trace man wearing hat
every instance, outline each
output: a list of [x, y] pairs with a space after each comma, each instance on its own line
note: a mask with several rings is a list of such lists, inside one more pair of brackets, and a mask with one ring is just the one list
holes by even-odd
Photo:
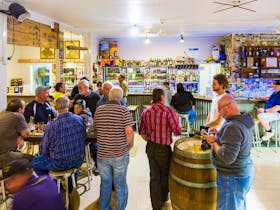
[[91, 125], [93, 124], [93, 120], [91, 111], [86, 107], [86, 103], [85, 100], [81, 99], [77, 99], [74, 103], [74, 114], [79, 115], [83, 118], [84, 123], [87, 125], [87, 124], [91, 124]]
[[265, 107], [263, 108], [259, 108], [258, 111], [258, 118], [261, 124], [265, 129], [265, 135], [261, 138], [265, 141], [268, 141], [273, 135], [274, 137], [274, 132], [271, 128], [269, 124], [271, 121], [278, 120], [280, 119], [280, 80], [275, 80], [272, 84], [274, 91], [273, 93], [266, 102]]
[[38, 86], [35, 91], [35, 93], [36, 95], [34, 100], [29, 103], [26, 107], [24, 112], [24, 116], [27, 122], [31, 121], [30, 120], [30, 117], [33, 116], [34, 118], [34, 123], [37, 123], [42, 122], [46, 125], [48, 121], [51, 117], [51, 119], [55, 118], [55, 112], [51, 107], [47, 100], [48, 100], [49, 95], [49, 91], [50, 87], [46, 86]]
[[48, 209], [57, 210], [65, 210], [64, 202], [58, 193], [56, 183], [48, 176], [37, 177], [33, 175], [33, 171], [30, 164], [28, 160], [20, 159], [19, 160], [15, 160], [7, 164], [2, 170], [2, 175], [1, 180], [4, 180], [5, 184], [5, 189], [9, 192], [14, 194], [12, 205], [12, 210], [27, 209], [31, 209], [50, 210]]

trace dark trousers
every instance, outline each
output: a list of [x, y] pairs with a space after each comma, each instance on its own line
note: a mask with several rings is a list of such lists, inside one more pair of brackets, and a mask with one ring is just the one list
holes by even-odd
[[150, 172], [150, 193], [153, 210], [161, 210], [164, 203], [168, 198], [168, 194], [169, 190], [168, 185], [169, 169], [172, 152], [170, 146], [165, 146], [155, 143], [148, 141], [146, 148], [146, 152], [149, 160]]

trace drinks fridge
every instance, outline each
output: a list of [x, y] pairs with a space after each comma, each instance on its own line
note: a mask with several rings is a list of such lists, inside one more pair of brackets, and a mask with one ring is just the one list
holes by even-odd
[[213, 78], [214, 75], [217, 74], [222, 73], [221, 70], [221, 64], [217, 63], [209, 63], [205, 64], [199, 64], [199, 95], [202, 96], [212, 97], [212, 90], [211, 86]]

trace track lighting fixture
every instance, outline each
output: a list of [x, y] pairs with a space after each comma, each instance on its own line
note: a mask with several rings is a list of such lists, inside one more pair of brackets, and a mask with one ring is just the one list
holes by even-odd
[[184, 41], [183, 34], [180, 35], [180, 41], [179, 39], [180, 43], [184, 43]]
[[26, 10], [23, 6], [17, 3], [13, 3], [9, 5], [9, 10], [0, 10], [0, 12], [5, 14], [10, 15], [16, 18], [19, 22], [23, 22], [26, 19], [30, 17], [30, 13], [27, 11]]

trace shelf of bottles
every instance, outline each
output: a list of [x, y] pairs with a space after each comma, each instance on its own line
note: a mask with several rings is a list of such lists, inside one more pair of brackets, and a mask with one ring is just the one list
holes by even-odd
[[241, 63], [242, 75], [240, 76], [247, 78], [280, 78], [280, 46], [241, 46], [240, 50], [241, 58]]
[[119, 83], [118, 78], [121, 73], [123, 73], [123, 71], [122, 67], [114, 66], [106, 66], [108, 67], [103, 67], [103, 76], [104, 82], [107, 81], [111, 82], [114, 85], [119, 85]]
[[128, 90], [130, 92], [144, 92], [145, 89], [144, 80], [145, 67], [133, 66], [135, 67], [127, 67], [127, 72]]
[[110, 81], [115, 84], [118, 83], [117, 79], [120, 72], [126, 73], [129, 88], [129, 92], [150, 92], [156, 87], [162, 86], [163, 82], [169, 82], [172, 90], [176, 92], [176, 83], [182, 83], [190, 91], [194, 93], [197, 92], [199, 75], [198, 70], [198, 65], [194, 63], [194, 59], [190, 58], [185, 59], [183, 56], [174, 60], [170, 58], [162, 59], [157, 58], [153, 58], [147, 61], [139, 60], [122, 60], [119, 62], [123, 65], [121, 67], [111, 66], [103, 67], [103, 77], [104, 81]]
[[168, 67], [166, 66], [151, 66], [145, 68], [144, 80], [144, 84], [145, 88], [144, 91], [146, 92], [150, 92], [155, 88], [161, 86], [163, 82], [168, 81]]
[[198, 69], [198, 65], [193, 62], [193, 60], [189, 60], [177, 59], [174, 64], [175, 65], [169, 66], [168, 77], [170, 85], [170, 89], [174, 92], [176, 92], [176, 86], [178, 83], [182, 83], [186, 90], [187, 90], [193, 93], [193, 94], [197, 93], [198, 89], [199, 73]]
[[79, 78], [81, 78], [83, 76], [84, 68], [82, 67], [64, 67], [63, 70], [62, 79], [63, 81], [66, 85], [66, 91], [68, 92], [72, 90], [73, 88], [77, 83]]
[[274, 90], [271, 85], [274, 80], [273, 78], [238, 78], [238, 80], [237, 81], [233, 83], [229, 83], [229, 87], [228, 89], [232, 95], [236, 98], [249, 98], [247, 99], [258, 97], [268, 97], [272, 94]]

